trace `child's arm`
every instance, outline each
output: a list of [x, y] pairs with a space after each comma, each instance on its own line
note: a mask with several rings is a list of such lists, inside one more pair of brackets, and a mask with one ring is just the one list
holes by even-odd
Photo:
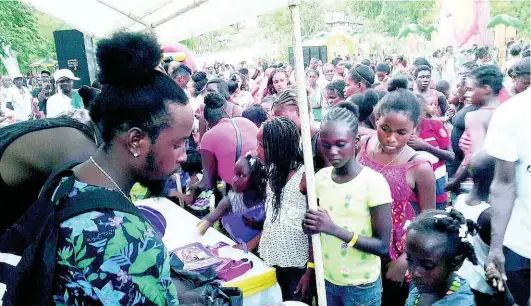
[[202, 221], [198, 227], [200, 231], [201, 234], [204, 234], [214, 223], [220, 219], [228, 212], [231, 207], [231, 205], [230, 201], [228, 197], [224, 197], [220, 202], [216, 208], [215, 210], [211, 211], [208, 215], [204, 217]]
[[309, 209], [306, 214], [303, 223], [305, 230], [311, 234], [324, 233], [338, 238], [347, 243], [351, 242], [356, 239], [353, 247], [361, 251], [381, 256], [388, 256], [389, 243], [391, 232], [391, 208], [391, 204], [385, 204], [370, 208], [371, 216], [371, 220], [374, 232], [372, 237], [359, 236], [359, 234], [344, 229], [334, 223], [326, 210], [320, 209], [317, 211]]
[[432, 154], [438, 158], [444, 160], [453, 161], [455, 157], [455, 154], [449, 150], [446, 150], [432, 146], [424, 140], [416, 135], [412, 135], [408, 143], [409, 146], [418, 151], [425, 151]]

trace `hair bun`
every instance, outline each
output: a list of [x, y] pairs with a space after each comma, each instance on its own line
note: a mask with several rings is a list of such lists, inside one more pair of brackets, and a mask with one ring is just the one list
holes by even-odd
[[388, 92], [391, 92], [396, 90], [400, 88], [407, 89], [408, 83], [408, 82], [407, 78], [403, 77], [395, 77], [397, 78], [392, 78], [389, 83], [387, 88]]
[[206, 95], [204, 99], [205, 107], [206, 108], [214, 109], [223, 107], [225, 105], [226, 101], [220, 94], [213, 92], [215, 93], [210, 93]]
[[100, 70], [99, 79], [102, 84], [118, 85], [123, 84], [129, 84], [142, 81], [145, 77], [161, 72], [156, 72], [155, 69], [159, 64], [162, 57], [161, 47], [154, 36], [147, 34], [122, 32], [113, 34], [110, 38], [101, 40], [98, 44], [96, 54], [97, 60]]
[[207, 74], [205, 72], [201, 71], [197, 71], [193, 73], [191, 77], [192, 80], [197, 83], [198, 82], [205, 81], [207, 78]]
[[341, 102], [335, 107], [345, 109], [351, 112], [358, 118], [359, 118], [359, 110], [358, 106], [353, 103], [349, 102]]

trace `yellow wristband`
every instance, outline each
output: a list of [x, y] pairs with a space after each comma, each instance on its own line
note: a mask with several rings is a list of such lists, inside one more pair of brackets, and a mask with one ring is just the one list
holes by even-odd
[[352, 238], [348, 244], [346, 245], [350, 248], [353, 248], [357, 241], [359, 237], [359, 235], [358, 234], [354, 234]]
[[307, 264], [307, 268], [315, 269], [315, 264], [312, 262], [308, 262]]

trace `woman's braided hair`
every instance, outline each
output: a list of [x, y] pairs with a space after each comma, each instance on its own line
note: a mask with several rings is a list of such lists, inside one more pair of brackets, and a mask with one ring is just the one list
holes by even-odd
[[358, 127], [359, 123], [358, 119], [359, 113], [358, 107], [354, 104], [349, 102], [342, 102], [335, 107], [331, 109], [328, 113], [326, 113], [322, 120], [323, 125], [329, 122], [335, 121], [339, 121], [343, 122], [348, 125], [352, 132], [355, 138], [358, 134]]
[[282, 106], [294, 106], [298, 107], [299, 106], [298, 101], [298, 93], [296, 88], [286, 88], [286, 89], [282, 91], [274, 101], [272, 107], [273, 108], [279, 107]]
[[436, 232], [446, 234], [448, 238], [447, 252], [450, 253], [450, 257], [462, 255], [475, 265], [477, 265], [477, 258], [472, 243], [468, 240], [469, 235], [475, 235], [478, 230], [478, 225], [471, 220], [465, 218], [458, 210], [448, 207], [446, 211], [438, 210], [433, 210], [425, 212], [418, 216], [408, 227], [408, 231], [413, 230], [424, 233], [431, 233]]
[[268, 179], [272, 190], [275, 196], [273, 200], [273, 222], [277, 218], [280, 213], [283, 190], [288, 180], [289, 173], [297, 168], [301, 165], [300, 136], [297, 127], [293, 121], [285, 117], [278, 117], [267, 121], [263, 125], [263, 143], [266, 167], [268, 172]]

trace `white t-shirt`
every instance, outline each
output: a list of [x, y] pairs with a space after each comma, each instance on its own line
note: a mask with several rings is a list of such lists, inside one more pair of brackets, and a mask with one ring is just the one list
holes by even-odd
[[526, 258], [531, 258], [531, 222], [528, 220], [531, 213], [531, 137], [528, 133], [531, 131], [529, 123], [531, 111], [531, 89], [528, 89], [505, 102], [496, 110], [491, 120], [484, 144], [486, 152], [490, 155], [498, 159], [516, 163], [516, 180], [517, 195], [504, 238], [504, 245], [516, 253]]
[[50, 118], [57, 117], [59, 114], [73, 110], [72, 99], [61, 92], [58, 92], [49, 98], [46, 105], [47, 117]]
[[[479, 234], [469, 237], [469, 242], [473, 245], [477, 260], [477, 265], [474, 265], [466, 258], [462, 266], [456, 273], [460, 276], [467, 280], [472, 289], [476, 290], [485, 294], [494, 295], [494, 291], [488, 283], [485, 275], [484, 264], [489, 252], [489, 246], [483, 242]], [[466, 201], [468, 194], [462, 194], [457, 197], [454, 204], [454, 208], [462, 213], [464, 217], [477, 223], [480, 216], [483, 212], [491, 207], [489, 203], [483, 202], [474, 206], [469, 206]]]
[[6, 102], [12, 102], [14, 110], [13, 115], [14, 113], [14, 118], [18, 121], [25, 121], [29, 119], [29, 117], [32, 113], [32, 95], [26, 87], [23, 87], [20, 89], [14, 86], [10, 90], [9, 96], [10, 94], [11, 99], [6, 100]]

